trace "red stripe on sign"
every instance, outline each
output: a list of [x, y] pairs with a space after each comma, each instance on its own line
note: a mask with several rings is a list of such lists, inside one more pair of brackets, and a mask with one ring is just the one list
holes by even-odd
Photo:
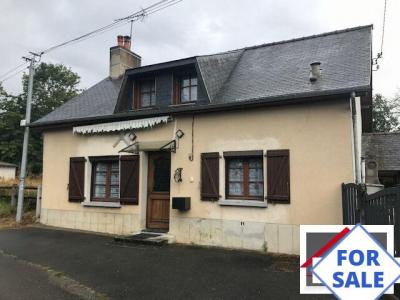
[[306, 268], [312, 264], [312, 259], [316, 257], [320, 257], [322, 256], [331, 248], [351, 230], [347, 227], [346, 226], [343, 230], [336, 235], [315, 253], [303, 264], [302, 263], [301, 268]]

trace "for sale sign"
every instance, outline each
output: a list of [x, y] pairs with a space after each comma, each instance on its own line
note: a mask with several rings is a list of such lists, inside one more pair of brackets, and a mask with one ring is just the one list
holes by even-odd
[[[301, 257], [302, 261], [301, 282], [301, 293], [331, 293], [341, 299], [376, 299], [385, 293], [393, 293], [393, 285], [400, 277], [400, 264], [393, 256], [393, 226], [367, 226], [357, 225], [353, 227], [335, 226], [333, 233], [331, 225], [327, 232], [322, 229], [327, 226], [301, 226]], [[330, 233], [327, 238], [325, 234], [325, 243], [310, 255], [310, 248], [323, 241], [325, 233]], [[307, 247], [307, 243], [314, 244]]]

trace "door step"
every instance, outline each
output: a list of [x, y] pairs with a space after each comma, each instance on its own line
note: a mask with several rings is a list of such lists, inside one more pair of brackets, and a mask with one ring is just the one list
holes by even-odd
[[131, 235], [123, 236], [118, 236], [114, 237], [114, 241], [120, 243], [133, 243], [140, 244], [155, 245], [159, 245], [159, 246], [167, 244], [171, 240], [171, 236], [165, 233], [164, 233], [144, 231]]

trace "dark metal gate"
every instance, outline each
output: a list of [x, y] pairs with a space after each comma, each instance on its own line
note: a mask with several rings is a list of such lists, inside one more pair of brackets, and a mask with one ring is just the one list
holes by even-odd
[[365, 199], [366, 193], [365, 185], [360, 185], [352, 183], [346, 184], [342, 183], [342, 198], [343, 220], [343, 225], [350, 225], [359, 223], [363, 223], [362, 222], [363, 207], [362, 206]]
[[400, 186], [384, 189], [378, 192], [368, 195], [366, 192], [365, 185], [358, 185], [351, 183], [342, 185], [342, 197], [343, 219], [343, 224], [350, 225], [360, 223], [367, 225], [394, 225], [394, 239], [395, 255], [400, 256]]

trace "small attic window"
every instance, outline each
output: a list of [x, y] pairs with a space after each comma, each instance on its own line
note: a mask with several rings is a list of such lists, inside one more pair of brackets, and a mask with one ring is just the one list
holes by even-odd
[[197, 76], [195, 75], [189, 75], [185, 76], [179, 77], [175, 79], [174, 98], [174, 104], [188, 103], [197, 101], [198, 97], [197, 89], [198, 85]]
[[134, 92], [134, 107], [137, 109], [151, 107], [155, 105], [156, 103], [155, 81], [154, 79], [153, 79], [149, 79], [147, 80], [136, 81], [135, 83]]

